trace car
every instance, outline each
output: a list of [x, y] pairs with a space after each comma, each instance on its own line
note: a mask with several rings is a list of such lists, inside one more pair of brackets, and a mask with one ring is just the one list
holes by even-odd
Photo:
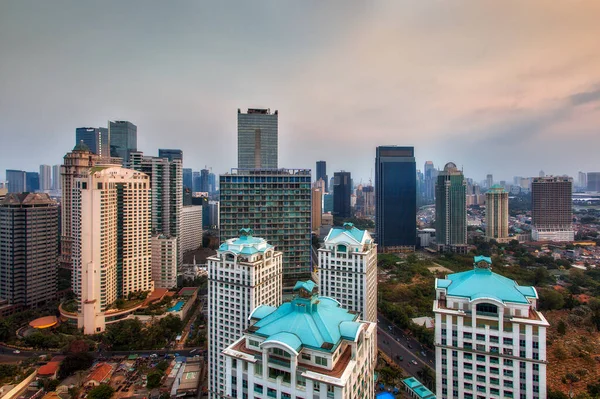
[[392, 325], [388, 326], [388, 330], [391, 331], [392, 331], [392, 326], [390, 326]]
[[21, 353], [20, 350], [16, 349], [18, 350], [14, 350], [13, 353], [16, 354], [20, 354]]
[[416, 365], [419, 363], [415, 362], [417, 361], [413, 359], [411, 362], [412, 364]]
[[425, 351], [422, 351], [420, 352], [423, 357], [426, 357], [427, 355]]
[[413, 346], [409, 343], [407, 344], [408, 348], [413, 349]]
[[403, 361], [403, 356], [397, 355], [396, 354], [396, 358], [400, 361]]
[[189, 353], [190, 354], [192, 354], [198, 351], [197, 347], [196, 349], [192, 349]]

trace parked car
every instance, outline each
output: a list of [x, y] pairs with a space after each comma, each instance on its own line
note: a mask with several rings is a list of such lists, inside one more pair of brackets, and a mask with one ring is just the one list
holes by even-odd
[[415, 362], [417, 361], [413, 359], [411, 362], [412, 364], [416, 365], [419, 363]]
[[20, 350], [16, 349], [18, 350], [14, 350], [13, 352], [14, 354], [18, 354], [21, 353]]

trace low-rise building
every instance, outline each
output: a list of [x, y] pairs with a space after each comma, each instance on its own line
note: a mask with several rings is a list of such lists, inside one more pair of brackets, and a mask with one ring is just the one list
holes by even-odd
[[99, 363], [94, 369], [88, 376], [84, 384], [86, 386], [98, 386], [101, 384], [109, 381], [113, 371], [113, 366], [109, 364], [105, 363]]

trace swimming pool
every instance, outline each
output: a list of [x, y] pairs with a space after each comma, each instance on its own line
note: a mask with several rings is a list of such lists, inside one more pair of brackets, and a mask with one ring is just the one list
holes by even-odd
[[377, 394], [376, 397], [378, 399], [395, 399], [395, 396], [392, 394], [387, 392], [384, 392]]
[[185, 303], [185, 301], [178, 301], [174, 306], [167, 310], [170, 312], [176, 312], [180, 311], [183, 307]]

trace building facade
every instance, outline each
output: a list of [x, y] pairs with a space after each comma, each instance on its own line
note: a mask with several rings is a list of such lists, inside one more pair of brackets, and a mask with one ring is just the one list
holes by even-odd
[[278, 169], [278, 111], [271, 113], [269, 109], [248, 109], [247, 113], [243, 113], [238, 109], [237, 119], [238, 127], [238, 169]]
[[532, 184], [532, 237], [533, 241], [552, 241], [563, 242], [574, 241], [574, 234], [572, 218], [572, 179], [568, 177], [560, 177], [549, 176], [533, 178]]
[[360, 321], [358, 315], [345, 309], [334, 299], [317, 295], [314, 282], [297, 282], [294, 291], [296, 296], [291, 302], [287, 302], [278, 307], [264, 305], [255, 309], [250, 316], [250, 327], [223, 351], [226, 361], [226, 397], [234, 398], [263, 399], [272, 398], [371, 399], [375, 398], [374, 373], [376, 362], [376, 324]]
[[435, 223], [437, 244], [440, 251], [462, 252], [466, 252], [467, 236], [466, 186], [466, 183], [462, 171], [459, 170], [454, 163], [450, 162], [445, 165], [444, 170], [439, 172], [436, 184], [436, 206], [435, 211], [436, 219]]
[[40, 190], [45, 191], [51, 190], [52, 186], [52, 167], [49, 165], [40, 165], [39, 169], [40, 185]]
[[378, 248], [382, 252], [407, 250], [414, 251], [416, 243], [416, 215], [417, 203], [416, 163], [414, 155], [414, 147], [388, 146], [381, 146], [376, 148], [375, 173], [375, 196], [376, 228]]
[[377, 323], [377, 246], [367, 231], [359, 230], [350, 223], [344, 223], [343, 227], [333, 227], [324, 240], [322, 247], [318, 250], [320, 285], [320, 291], [321, 295], [336, 299], [345, 309], [351, 310], [359, 313], [362, 320]]
[[20, 193], [8, 193], [0, 203], [0, 299], [7, 300], [10, 305], [19, 305], [29, 307], [34, 307], [45, 304], [55, 299], [57, 289], [58, 249], [58, 204], [46, 194]]
[[163, 234], [159, 234], [152, 237], [151, 241], [152, 269], [152, 279], [155, 288], [162, 288], [171, 289], [177, 287], [178, 264], [177, 253], [177, 238], [166, 236]]
[[40, 187], [40, 177], [38, 172], [26, 172], [26, 185], [25, 190], [28, 192], [34, 192], [39, 191]]
[[334, 172], [333, 195], [333, 216], [337, 216], [343, 218], [348, 218], [352, 216], [351, 198], [352, 192], [352, 181], [350, 172]]
[[27, 191], [26, 188], [27, 185], [26, 180], [26, 171], [7, 169], [6, 172], [6, 177], [8, 185], [8, 193], [19, 193]]
[[52, 185], [51, 189], [54, 190], [60, 190], [62, 189], [61, 180], [61, 165], [53, 165], [52, 168]]
[[318, 181], [322, 179], [324, 182], [325, 187], [324, 188], [324, 192], [329, 192], [327, 171], [326, 168], [326, 161], [317, 161], [316, 164], [316, 172], [315, 181]]
[[520, 286], [514, 281], [492, 272], [490, 258], [480, 256], [475, 258], [474, 270], [449, 275], [444, 279], [435, 279], [436, 297], [434, 301], [436, 359], [436, 398], [507, 398], [546, 399], [546, 330], [549, 325], [543, 315], [536, 310], [538, 297], [535, 287]]
[[159, 149], [158, 152], [158, 157], [161, 158], [167, 158], [169, 161], [178, 160], [183, 164], [183, 151], [179, 149]]
[[314, 231], [319, 229], [321, 225], [322, 206], [323, 192], [321, 188], [314, 188], [313, 186], [312, 193], [312, 230]]
[[195, 250], [202, 246], [203, 230], [203, 206], [188, 205], [190, 206], [183, 206], [181, 214], [181, 230], [180, 232], [181, 248], [182, 253]]
[[137, 126], [128, 121], [109, 121], [110, 152], [112, 157], [118, 157], [122, 159], [122, 162], [127, 163], [130, 158], [130, 153], [137, 151]]
[[311, 270], [311, 171], [306, 169], [250, 170], [233, 169], [230, 174], [221, 175], [219, 184], [220, 190], [219, 215], [221, 241], [236, 237], [241, 228], [251, 227], [256, 235], [264, 238], [283, 253], [284, 280], [297, 280], [297, 276], [309, 278]]
[[596, 192], [600, 192], [600, 172], [588, 172], [585, 181], [587, 189], [587, 191]]
[[502, 187], [498, 185], [494, 185], [486, 194], [486, 239], [491, 240], [495, 240], [501, 243], [510, 241], [508, 234], [508, 221], [509, 217], [508, 204], [508, 192]]
[[81, 142], [85, 143], [91, 151], [98, 156], [106, 158], [111, 156], [110, 151], [111, 145], [110, 143], [109, 128], [102, 128], [82, 127], [76, 129], [76, 145]]
[[210, 398], [219, 398], [225, 393], [227, 373], [225, 359], [221, 352], [236, 339], [241, 336], [248, 326], [248, 319], [252, 310], [260, 305], [280, 306], [282, 299], [282, 253], [278, 251], [263, 238], [253, 237], [251, 229], [241, 229], [239, 238], [227, 239], [219, 248], [216, 255], [208, 258], [208, 278], [209, 282], [208, 301], [209, 310], [208, 317], [209, 385]]

